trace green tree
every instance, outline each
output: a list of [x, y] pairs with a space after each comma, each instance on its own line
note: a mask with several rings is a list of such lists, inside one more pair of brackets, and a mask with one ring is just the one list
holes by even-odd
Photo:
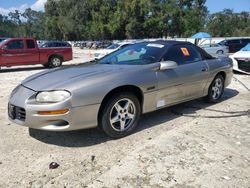
[[229, 9], [226, 9], [221, 12], [215, 13], [209, 16], [209, 17], [206, 29], [209, 32], [214, 36], [222, 37], [239, 36], [250, 36], [250, 15], [248, 12], [236, 13]]

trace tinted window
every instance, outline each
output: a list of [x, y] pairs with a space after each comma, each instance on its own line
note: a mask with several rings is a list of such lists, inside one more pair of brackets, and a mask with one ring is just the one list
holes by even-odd
[[48, 43], [48, 47], [55, 47], [55, 43], [51, 42], [52, 43]]
[[27, 40], [26, 42], [28, 50], [29, 49], [35, 48], [35, 44], [33, 40]]
[[56, 42], [54, 47], [62, 47], [62, 43]]
[[170, 47], [172, 48], [167, 52], [166, 58], [165, 56], [164, 60], [169, 60], [177, 62], [180, 65], [191, 63], [199, 61], [203, 60], [202, 59], [202, 57], [198, 50], [193, 47], [194, 46], [188, 45], [177, 45], [177, 46]]
[[71, 47], [71, 45], [69, 43], [65, 42], [48, 42], [46, 43], [41, 46], [42, 48], [47, 47]]
[[250, 39], [242, 39], [242, 43], [247, 44], [250, 42]]
[[164, 61], [171, 60], [169, 61], [174, 61], [179, 64], [179, 65], [183, 63], [183, 54], [179, 46], [175, 46], [171, 47], [164, 58]]
[[240, 40], [231, 40], [227, 42], [230, 44], [239, 44], [240, 42]]
[[7, 44], [7, 49], [23, 49], [24, 48], [24, 44], [23, 40], [14, 40], [10, 42]]

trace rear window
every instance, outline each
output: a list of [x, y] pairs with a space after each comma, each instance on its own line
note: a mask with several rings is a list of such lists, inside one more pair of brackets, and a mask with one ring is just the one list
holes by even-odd
[[27, 47], [28, 49], [32, 49], [36, 47], [35, 46], [34, 40], [28, 40], [26, 41]]

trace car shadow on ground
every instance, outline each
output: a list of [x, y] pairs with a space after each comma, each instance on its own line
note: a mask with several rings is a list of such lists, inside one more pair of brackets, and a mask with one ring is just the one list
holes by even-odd
[[12, 68], [0, 69], [0, 73], [7, 73], [16, 72], [31, 71], [42, 70], [46, 70], [46, 68], [42, 67], [26, 67], [22, 68], [16, 67], [18, 68]]
[[[49, 144], [65, 147], [83, 147], [90, 146], [106, 142], [112, 139], [107, 136], [98, 127], [93, 129], [76, 131], [68, 132], [51, 132], [33, 129], [29, 129], [30, 136], [42, 142]], [[204, 102], [204, 99], [199, 99], [184, 103], [174, 106], [155, 111], [155, 112], [148, 113], [142, 116], [141, 120], [138, 127], [134, 132], [137, 133], [144, 130], [158, 125], [172, 120], [182, 116], [182, 112], [185, 112], [185, 114], [195, 114], [196, 111], [204, 109], [208, 107], [211, 108], [214, 104]], [[238, 91], [231, 89], [226, 89], [222, 98], [220, 102], [224, 102], [238, 95]]]
[[[52, 68], [48, 68], [41, 66], [37, 66], [35, 67], [20, 67], [8, 68], [0, 69], [0, 73], [4, 73], [19, 72], [29, 71], [44, 70], [53, 70]], [[65, 67], [70, 66], [72, 65], [63, 65], [60, 67]]]

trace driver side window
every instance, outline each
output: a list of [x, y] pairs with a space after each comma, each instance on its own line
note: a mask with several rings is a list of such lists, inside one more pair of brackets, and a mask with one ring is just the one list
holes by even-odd
[[164, 57], [164, 61], [171, 60], [169, 61], [174, 61], [179, 65], [183, 65], [192, 63], [203, 60], [201, 55], [195, 48], [190, 45], [178, 45], [171, 47], [171, 48]]

